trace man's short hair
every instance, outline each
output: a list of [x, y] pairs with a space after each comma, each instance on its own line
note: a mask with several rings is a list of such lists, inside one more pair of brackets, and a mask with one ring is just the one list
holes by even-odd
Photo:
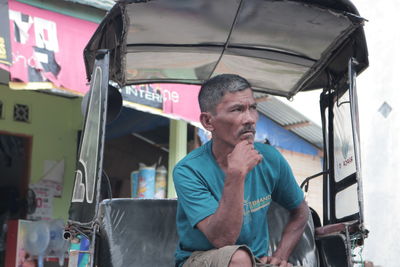
[[203, 83], [198, 96], [198, 100], [200, 107], [201, 112], [215, 112], [215, 108], [220, 102], [222, 98], [226, 92], [235, 92], [242, 91], [247, 89], [251, 89], [250, 83], [244, 78], [238, 75], [230, 74], [221, 74], [210, 79]]

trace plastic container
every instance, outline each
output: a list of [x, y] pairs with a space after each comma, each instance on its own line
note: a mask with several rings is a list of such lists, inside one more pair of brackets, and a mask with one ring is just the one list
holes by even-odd
[[167, 178], [167, 169], [163, 166], [161, 166], [156, 169], [155, 188], [155, 198], [159, 199], [164, 198], [166, 198], [166, 194]]
[[155, 166], [145, 166], [145, 165], [141, 163], [140, 166], [139, 170], [138, 195], [139, 198], [154, 198], [155, 192], [155, 175], [156, 173]]
[[90, 247], [90, 242], [88, 239], [81, 235], [77, 235], [77, 238], [71, 241], [70, 245], [69, 254], [69, 265], [67, 266], [81, 267], [85, 267], [89, 266], [90, 254], [86, 252], [89, 251]]
[[138, 191], [139, 175], [139, 171], [137, 170], [133, 171], [132, 170], [130, 177], [131, 175], [131, 197], [133, 198], [137, 198], [138, 196]]
[[68, 249], [68, 242], [63, 238], [64, 228], [64, 221], [60, 219], [56, 219], [48, 222], [49, 228], [50, 237], [49, 244], [47, 250], [46, 255], [51, 255], [56, 256], [59, 260], [59, 265], [62, 266], [64, 265], [64, 260], [66, 253]]

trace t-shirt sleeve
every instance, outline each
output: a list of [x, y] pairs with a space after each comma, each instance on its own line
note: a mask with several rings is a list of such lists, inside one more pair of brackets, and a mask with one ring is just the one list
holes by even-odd
[[190, 224], [193, 228], [198, 223], [207, 217], [215, 213], [218, 207], [218, 202], [207, 187], [207, 186], [198, 174], [188, 166], [181, 166], [176, 167], [173, 172], [173, 176], [174, 182], [175, 187], [178, 198], [179, 204], [185, 213]]
[[279, 169], [278, 173], [279, 177], [273, 191], [272, 195], [272, 199], [281, 205], [289, 210], [291, 210], [299, 206], [304, 200], [304, 196], [303, 192], [295, 179], [291, 169], [288, 163], [284, 157], [276, 150], [278, 162]]

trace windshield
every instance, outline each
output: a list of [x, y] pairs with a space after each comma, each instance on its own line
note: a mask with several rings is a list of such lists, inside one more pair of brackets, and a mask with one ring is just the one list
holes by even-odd
[[347, 90], [338, 100], [335, 105], [333, 110], [334, 114], [334, 159], [335, 163], [334, 167], [335, 175], [335, 182], [338, 182], [356, 172], [356, 167], [354, 155], [354, 149], [353, 134], [351, 120], [351, 115], [350, 102], [349, 91]]

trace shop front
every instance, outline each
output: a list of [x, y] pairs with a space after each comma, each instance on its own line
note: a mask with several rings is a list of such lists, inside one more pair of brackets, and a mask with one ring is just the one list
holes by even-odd
[[[61, 235], [66, 218], [72, 190], [78, 142], [78, 133], [82, 126], [82, 116], [80, 110], [81, 100], [80, 96], [88, 89], [84, 75], [78, 73], [84, 69], [81, 51], [96, 27], [95, 23], [59, 14], [11, 0], [7, 1], [1, 0], [0, 5], [0, 175], [1, 205], [0, 266], [21, 266], [24, 261], [30, 261], [32, 257], [37, 260], [39, 256], [57, 255], [54, 251], [57, 246], [55, 237]], [[29, 234], [38, 234], [40, 244], [28, 244]], [[65, 254], [65, 248], [59, 248], [61, 252], [57, 257], [61, 259]]]
[[[1, 0], [0, 60], [0, 155], [2, 159], [0, 168], [1, 188], [9, 192], [7, 201], [2, 201], [1, 225], [9, 223], [9, 233], [1, 231], [1, 248], [2, 256], [7, 255], [7, 259], [1, 258], [0, 267], [6, 261], [8, 266], [18, 266], [18, 260], [25, 260], [26, 250], [22, 241], [27, 237], [24, 233], [30, 232], [30, 222], [54, 221], [54, 225], [67, 219], [75, 172], [82, 121], [81, 100], [90, 88], [86, 80], [82, 51], [97, 26], [95, 23], [35, 7], [13, 0], [7, 1]], [[196, 124], [196, 105], [186, 100], [197, 94], [199, 88], [165, 87], [155, 86], [120, 88], [124, 102], [118, 118], [107, 126], [106, 152], [104, 170], [110, 178], [114, 197], [132, 197], [131, 173], [141, 166], [152, 167], [163, 167], [160, 172], [167, 178], [166, 170], [170, 171], [174, 165], [187, 151], [187, 123]], [[28, 190], [35, 193], [35, 202], [36, 209], [28, 211], [24, 209], [28, 200]], [[160, 197], [174, 197], [173, 184], [164, 182], [164, 190]], [[51, 226], [37, 225], [47, 233]], [[45, 252], [31, 252], [36, 259]], [[16, 189], [14, 196], [9, 189], [10, 186]]]

